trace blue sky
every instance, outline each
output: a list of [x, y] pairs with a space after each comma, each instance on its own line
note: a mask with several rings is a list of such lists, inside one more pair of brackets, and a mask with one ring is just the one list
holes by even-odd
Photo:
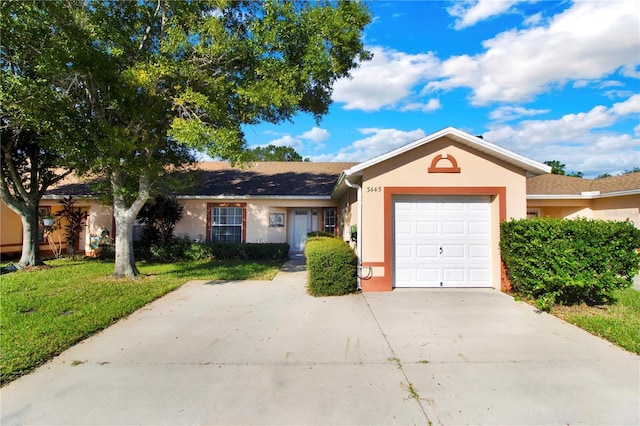
[[363, 43], [375, 56], [352, 72], [352, 78], [335, 83], [331, 111], [317, 124], [311, 116], [299, 115], [292, 123], [255, 125], [243, 129], [249, 146], [273, 144], [290, 146], [313, 161], [364, 161], [446, 127], [453, 126], [539, 161], [558, 160], [566, 164], [567, 171], [582, 171], [587, 178], [603, 173], [616, 174], [640, 165], [640, 1], [559, 1], [473, 0], [469, 1], [366, 1], [374, 20], [365, 30]]

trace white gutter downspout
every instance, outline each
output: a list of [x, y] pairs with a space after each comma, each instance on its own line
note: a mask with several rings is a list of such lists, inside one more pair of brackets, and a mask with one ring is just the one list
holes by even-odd
[[352, 188], [357, 189], [357, 205], [358, 209], [356, 231], [357, 231], [356, 242], [356, 252], [359, 270], [357, 274], [357, 289], [360, 290], [362, 289], [361, 285], [362, 259], [362, 246], [361, 242], [362, 236], [362, 230], [361, 226], [362, 220], [362, 189], [360, 185], [350, 182], [349, 178], [351, 175], [345, 172], [345, 182], [348, 187]]

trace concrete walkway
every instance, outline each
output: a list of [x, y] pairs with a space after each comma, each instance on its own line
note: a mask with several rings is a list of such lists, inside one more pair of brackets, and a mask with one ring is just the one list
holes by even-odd
[[193, 281], [73, 348], [32, 373], [1, 389], [1, 424], [221, 424], [506, 424], [640, 424], [640, 358], [549, 315], [536, 313], [532, 307], [493, 290], [402, 290], [316, 299], [305, 293], [306, 272], [301, 262], [289, 262], [273, 281], [213, 282]]

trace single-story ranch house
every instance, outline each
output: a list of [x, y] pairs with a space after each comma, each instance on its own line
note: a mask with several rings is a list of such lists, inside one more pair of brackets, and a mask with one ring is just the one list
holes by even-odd
[[[355, 247], [361, 264], [362, 291], [387, 291], [400, 287], [501, 287], [502, 273], [499, 246], [499, 223], [504, 220], [537, 216], [598, 218], [632, 221], [640, 227], [640, 173], [595, 180], [587, 180], [549, 174], [551, 167], [454, 128], [446, 128], [382, 155], [359, 163], [257, 162], [244, 169], [234, 168], [223, 162], [199, 163], [201, 179], [173, 194], [184, 207], [184, 215], [176, 228], [176, 234], [211, 242], [288, 242], [293, 255], [303, 252], [307, 232], [319, 230], [342, 236]], [[105, 231], [113, 235], [112, 207], [103, 205], [84, 185], [71, 184], [58, 186], [42, 199], [42, 209], [57, 211], [60, 207], [58, 200], [73, 194], [77, 205], [89, 213], [80, 249], [92, 255], [97, 239]], [[19, 218], [2, 203], [1, 246], [3, 253], [20, 252], [22, 238]], [[46, 252], [48, 244], [40, 246]]]

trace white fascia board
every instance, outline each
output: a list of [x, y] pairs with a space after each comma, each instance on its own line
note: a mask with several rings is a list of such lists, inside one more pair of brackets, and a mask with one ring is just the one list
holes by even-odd
[[567, 200], [571, 199], [580, 200], [584, 200], [606, 198], [623, 196], [634, 195], [640, 195], [640, 189], [635, 189], [631, 190], [628, 190], [604, 193], [596, 193], [599, 191], [595, 191], [591, 193], [587, 192], [580, 194], [559, 194], [555, 195], [543, 194], [529, 194], [525, 197], [530, 200], [547, 200], [560, 199]]
[[347, 169], [342, 172], [337, 181], [331, 193], [331, 199], [337, 194], [341, 194], [344, 189], [345, 191], [348, 187], [345, 182], [346, 178], [350, 176], [362, 176], [362, 171], [355, 173], [351, 172], [351, 169]]
[[[52, 194], [46, 195], [46, 194], [41, 197], [41, 199], [46, 200], [62, 200], [68, 197], [68, 195], [50, 195]], [[99, 197], [94, 195], [72, 195], [74, 199], [78, 200], [79, 199], [99, 199]]]
[[[250, 195], [232, 196], [225, 195], [211, 196], [203, 195], [205, 196], [193, 196], [182, 195], [174, 197], [177, 199], [192, 199], [196, 200], [207, 199], [234, 200], [232, 199], [261, 199], [284, 200], [331, 200], [331, 197], [323, 195], [319, 196], [270, 196], [258, 195], [254, 196]], [[67, 197], [63, 195], [44, 195], [41, 199], [48, 200], [61, 200]], [[98, 199], [99, 197], [91, 195], [74, 195], [73, 199]]]
[[411, 150], [417, 147], [443, 137], [450, 137], [456, 141], [470, 147], [514, 165], [518, 166], [533, 174], [546, 174], [551, 172], [551, 167], [547, 165], [523, 156], [505, 148], [452, 127], [448, 127], [418, 140], [358, 164], [345, 171], [346, 175], [359, 175], [365, 169]]
[[211, 196], [205, 195], [195, 196], [182, 195], [174, 197], [177, 199], [211, 200], [234, 200], [241, 199], [245, 200], [249, 199], [272, 200], [331, 200], [331, 197], [327, 195], [311, 196], [288, 196], [284, 195], [276, 196], [254, 195], [240, 195], [236, 196], [226, 195]]

